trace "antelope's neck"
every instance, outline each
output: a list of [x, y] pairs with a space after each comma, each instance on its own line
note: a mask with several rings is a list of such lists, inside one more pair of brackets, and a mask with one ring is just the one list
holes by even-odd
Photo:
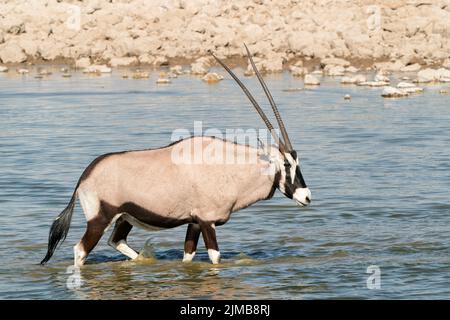
[[247, 207], [261, 200], [266, 200], [272, 198], [275, 191], [278, 186], [279, 181], [280, 177], [280, 172], [274, 165], [267, 161], [260, 161], [258, 164], [259, 170], [254, 174], [252, 178], [252, 182], [250, 186], [242, 189], [235, 205], [232, 210], [234, 211]]

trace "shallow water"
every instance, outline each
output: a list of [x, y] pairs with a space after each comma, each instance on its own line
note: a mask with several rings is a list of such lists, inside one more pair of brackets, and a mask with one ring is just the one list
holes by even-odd
[[[192, 129], [194, 120], [202, 120], [204, 128], [263, 128], [262, 123], [234, 82], [228, 78], [216, 85], [207, 85], [195, 77], [181, 76], [168, 85], [157, 86], [155, 82], [158, 72], [153, 72], [149, 80], [121, 79], [122, 72], [93, 77], [74, 72], [73, 78], [63, 78], [57, 73], [43, 79], [35, 79], [32, 75], [0, 74], [0, 258], [0, 298], [51, 299], [163, 299], [170, 298], [229, 299], [396, 298], [450, 298], [450, 119], [449, 96], [438, 94], [439, 86], [428, 86], [424, 94], [401, 99], [384, 99], [380, 97], [381, 90], [339, 85], [338, 79], [323, 79], [321, 87], [297, 92], [284, 90], [302, 86], [302, 82], [286, 74], [267, 76], [267, 82], [281, 110], [294, 145], [301, 157], [303, 174], [312, 191], [313, 201], [310, 207], [300, 208], [277, 192], [273, 199], [261, 202], [234, 214], [227, 224], [218, 228], [218, 239], [224, 261], [218, 266], [210, 265], [201, 239], [195, 261], [190, 264], [181, 264], [185, 227], [155, 232], [133, 229], [129, 238], [131, 246], [145, 251], [150, 258], [133, 263], [106, 245], [106, 235], [88, 258], [88, 263], [81, 271], [81, 286], [71, 286], [72, 247], [84, 233], [85, 221], [80, 206], [76, 207], [69, 236], [46, 267], [38, 265], [46, 250], [48, 233], [51, 222], [65, 206], [82, 171], [97, 156], [106, 152], [162, 146], [169, 143], [173, 128]], [[367, 267], [377, 265], [381, 272], [381, 288], [372, 290], [367, 287]], [[261, 101], [265, 101], [255, 78], [244, 78], [245, 82]], [[343, 101], [346, 93], [352, 94], [352, 101]]]

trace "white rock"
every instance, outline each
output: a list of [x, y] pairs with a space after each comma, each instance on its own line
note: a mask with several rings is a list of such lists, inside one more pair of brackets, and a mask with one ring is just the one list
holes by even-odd
[[345, 72], [351, 73], [355, 73], [359, 71], [359, 69], [353, 66], [348, 66], [350, 67], [345, 68]]
[[363, 75], [357, 75], [352, 77], [346, 76], [345, 76], [341, 79], [341, 83], [344, 84], [354, 84], [366, 82], [366, 77]]
[[389, 86], [385, 88], [384, 89], [381, 95], [383, 97], [390, 97], [388, 98], [395, 97], [402, 97], [410, 95], [405, 91], [404, 90]]
[[364, 81], [366, 82], [361, 82], [357, 83], [358, 86], [362, 86], [377, 87], [388, 86], [389, 84], [388, 82], [378, 81]]
[[85, 57], [76, 60], [75, 65], [76, 68], [87, 68], [91, 63], [89, 58]]
[[156, 83], [159, 84], [167, 84], [171, 83], [171, 80], [166, 78], [161, 78], [157, 79]]
[[417, 86], [412, 83], [406, 82], [401, 82], [397, 84], [397, 88], [413, 88]]
[[421, 93], [425, 90], [424, 89], [420, 87], [416, 87], [417, 86], [413, 87], [403, 88], [401, 90], [409, 94], [417, 93]]
[[152, 61], [153, 66], [158, 66], [167, 65], [168, 63], [168, 59], [164, 56], [157, 56], [153, 61], [153, 63]]
[[427, 69], [421, 70], [418, 72], [416, 82], [421, 83], [427, 83], [435, 81], [439, 79], [439, 75], [437, 72], [437, 70], [428, 68]]
[[374, 81], [379, 82], [385, 82], [389, 83], [390, 81], [389, 77], [386, 76], [382, 74], [378, 73], [374, 78]]
[[342, 78], [340, 82], [343, 84], [352, 84], [356, 83], [356, 80], [352, 77], [345, 76], [343, 77]]
[[133, 73], [132, 78], [135, 79], [145, 79], [149, 78], [149, 74], [150, 73], [141, 71], [137, 71]]
[[441, 82], [450, 82], [450, 70], [443, 68], [441, 68], [437, 70], [437, 74], [439, 78], [437, 79]]
[[21, 63], [26, 61], [27, 57], [20, 46], [15, 43], [12, 43], [8, 42], [1, 45], [0, 46], [0, 58], [1, 62], [6, 63]]
[[345, 68], [342, 66], [335, 66], [327, 65], [324, 69], [325, 73], [330, 76], [343, 76], [345, 73]]
[[417, 63], [409, 65], [408, 65], [401, 68], [400, 71], [403, 72], [416, 72], [420, 70], [421, 69], [421, 65]]
[[181, 65], [176, 65], [172, 67], [171, 66], [170, 71], [173, 73], [179, 75], [183, 74], [183, 69]]
[[442, 67], [447, 68], [445, 69], [450, 69], [450, 58], [446, 58], [448, 59], [445, 59], [442, 65]]
[[351, 95], [350, 94], [346, 94], [344, 97], [345, 100], [351, 100]]
[[23, 74], [28, 74], [29, 72], [29, 70], [28, 69], [20, 68], [16, 70], [18, 72], [16, 73]]
[[216, 73], [208, 73], [204, 76], [203, 76], [202, 80], [206, 82], [211, 84], [212, 83], [216, 83], [222, 80], [223, 80], [223, 76]]
[[149, 54], [143, 54], [139, 56], [138, 59], [141, 64], [151, 64], [155, 61], [155, 57]]
[[105, 65], [90, 65], [83, 70], [83, 73], [111, 73], [112, 71], [113, 70]]
[[310, 74], [306, 74], [308, 75], [305, 75], [304, 82], [305, 85], [320, 85], [320, 81], [314, 76]]
[[290, 66], [289, 69], [292, 75], [296, 77], [305, 75], [308, 71], [306, 68], [297, 66]]
[[8, 72], [9, 69], [5, 66], [0, 66], [0, 72]]
[[135, 57], [122, 57], [120, 58], [113, 58], [111, 59], [109, 64], [113, 67], [123, 66], [127, 66], [134, 65], [138, 63], [138, 59]]
[[196, 62], [191, 64], [191, 74], [198, 75], [203, 75], [207, 73], [208, 71], [207, 67], [205, 67], [203, 63], [199, 62]]

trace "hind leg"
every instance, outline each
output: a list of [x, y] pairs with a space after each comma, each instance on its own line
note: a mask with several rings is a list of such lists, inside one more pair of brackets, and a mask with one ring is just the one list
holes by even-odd
[[108, 224], [108, 220], [98, 217], [100, 218], [93, 219], [87, 222], [87, 228], [82, 238], [74, 248], [74, 265], [77, 267], [81, 267], [85, 262], [87, 257], [92, 250], [96, 245], [102, 236]]
[[117, 221], [109, 239], [108, 242], [109, 245], [131, 259], [135, 259], [138, 257], [138, 253], [130, 247], [128, 245], [126, 240], [127, 236], [132, 228], [132, 226], [122, 215]]
[[185, 240], [183, 262], [191, 262], [195, 255], [198, 242], [200, 233], [200, 228], [198, 224], [189, 224], [188, 227]]

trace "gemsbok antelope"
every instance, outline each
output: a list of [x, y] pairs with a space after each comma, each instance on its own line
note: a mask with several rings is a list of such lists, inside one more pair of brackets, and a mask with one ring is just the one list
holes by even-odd
[[[53, 222], [49, 235], [48, 251], [41, 264], [46, 263], [51, 257], [60, 242], [64, 241], [68, 233], [77, 196], [78, 196], [87, 221], [87, 227], [84, 235], [74, 247], [74, 266], [83, 266], [88, 255], [98, 242], [107, 228], [115, 223], [114, 229], [107, 243], [129, 258], [134, 259], [138, 258], [138, 253], [127, 245], [126, 238], [133, 226], [141, 227], [149, 229], [170, 228], [188, 224], [184, 247], [184, 262], [191, 261], [195, 254], [200, 233], [202, 234], [212, 264], [219, 264], [220, 254], [216, 238], [215, 227], [226, 223], [232, 212], [249, 206], [261, 200], [270, 199], [277, 188], [300, 206], [307, 206], [311, 200], [311, 193], [303, 179], [297, 154], [293, 148], [277, 107], [248, 50], [245, 46], [252, 67], [270, 103], [282, 135], [282, 140], [277, 134], [269, 120], [247, 88], [223, 62], [211, 53], [217, 61], [241, 87], [277, 142], [277, 146], [253, 147], [212, 137], [196, 136], [178, 141], [162, 148], [111, 153], [99, 156], [86, 168], [79, 179], [68, 205]], [[191, 145], [199, 144], [201, 153], [214, 144], [216, 149], [231, 149], [234, 155], [246, 158], [256, 157], [254, 162], [234, 163], [215, 162], [209, 163], [177, 163], [173, 161], [173, 154], [177, 149], [192, 150]]]

